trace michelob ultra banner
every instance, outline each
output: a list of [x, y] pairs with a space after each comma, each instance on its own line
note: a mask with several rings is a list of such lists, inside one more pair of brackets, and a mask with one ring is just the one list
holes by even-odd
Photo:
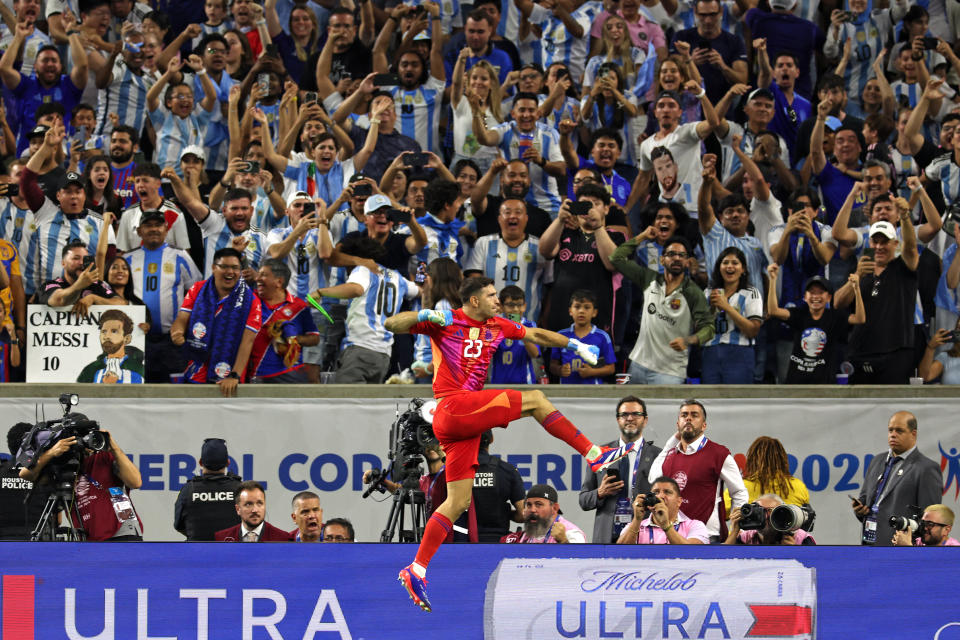
[[804, 640], [816, 638], [816, 571], [795, 560], [726, 559], [702, 560], [624, 558], [609, 559], [511, 558], [502, 560], [486, 585], [484, 625], [486, 640], [581, 638], [791, 638]]
[[90, 306], [86, 314], [75, 313], [68, 307], [55, 308], [44, 305], [29, 305], [27, 316], [27, 345], [26, 376], [27, 382], [48, 382], [67, 383], [80, 382], [105, 384], [144, 383], [145, 337], [141, 325], [146, 322], [146, 307], [139, 305], [114, 306], [110, 305]]

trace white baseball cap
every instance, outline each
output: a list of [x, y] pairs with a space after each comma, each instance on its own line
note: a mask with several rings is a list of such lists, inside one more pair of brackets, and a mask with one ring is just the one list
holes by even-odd
[[386, 196], [379, 194], [374, 194], [365, 200], [364, 209], [364, 214], [366, 215], [371, 214], [382, 208], [386, 207], [388, 208], [392, 207], [391, 201]]
[[897, 233], [895, 227], [890, 222], [884, 221], [879, 221], [870, 226], [869, 232], [869, 237], [879, 234], [884, 236], [891, 240], [897, 239]]
[[291, 206], [292, 204], [301, 199], [306, 200], [312, 200], [311, 196], [307, 192], [301, 191], [297, 191], [291, 195], [287, 198], [286, 203], [287, 207]]
[[201, 146], [195, 145], [188, 145], [182, 149], [179, 156], [179, 160], [182, 160], [185, 156], [190, 154], [194, 155], [200, 159], [205, 162], [206, 160], [206, 156], [205, 152]]

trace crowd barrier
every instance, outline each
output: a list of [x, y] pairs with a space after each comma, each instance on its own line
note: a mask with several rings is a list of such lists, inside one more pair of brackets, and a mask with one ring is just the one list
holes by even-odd
[[0, 546], [2, 580], [0, 632], [4, 640], [143, 640], [206, 639], [473, 640], [541, 640], [567, 638], [745, 638], [958, 640], [960, 623], [955, 594], [960, 587], [955, 552], [947, 548], [927, 549], [826, 547], [622, 547], [591, 545], [449, 545], [441, 548], [430, 567], [428, 592], [434, 609], [428, 615], [412, 604], [396, 580], [397, 571], [414, 555], [413, 545], [343, 544], [262, 544], [257, 546], [159, 543], [130, 544], [8, 543]]
[[[362, 472], [387, 463], [389, 429], [398, 410], [405, 410], [409, 397], [429, 390], [422, 386], [328, 386], [284, 388], [244, 385], [240, 390], [244, 397], [223, 400], [210, 386], [145, 386], [138, 389], [89, 385], [0, 385], [0, 409], [8, 424], [60, 416], [56, 393], [72, 391], [82, 394], [79, 410], [109, 430], [140, 470], [144, 485], [131, 496], [144, 522], [145, 538], [154, 541], [183, 540], [173, 528], [173, 506], [179, 489], [195, 472], [203, 438], [221, 437], [227, 440], [232, 468], [245, 479], [262, 481], [267, 487], [267, 520], [279, 527], [294, 529], [289, 502], [298, 491], [311, 490], [319, 493], [325, 519], [345, 516], [354, 522], [359, 542], [376, 542], [387, 523], [390, 501], [380, 493], [362, 501]], [[674, 431], [679, 400], [692, 395], [702, 399], [708, 411], [707, 436], [726, 446], [741, 460], [751, 442], [760, 434], [780, 438], [789, 453], [792, 471], [807, 484], [818, 516], [813, 534], [820, 544], [857, 544], [860, 527], [852, 514], [847, 494], [858, 495], [870, 457], [886, 449], [886, 423], [893, 412], [906, 409], [918, 415], [920, 451], [943, 466], [943, 502], [960, 513], [960, 404], [955, 389], [911, 387], [888, 388], [798, 387], [607, 387], [585, 390], [543, 386], [557, 406], [594, 441], [606, 442], [618, 436], [614, 413], [617, 398], [631, 392], [647, 399], [650, 418], [645, 436], [661, 445]], [[517, 466], [527, 486], [544, 482], [556, 486], [565, 516], [591, 534], [594, 513], [580, 511], [577, 498], [584, 474], [584, 461], [561, 442], [550, 437], [529, 417], [497, 431], [491, 450]]]

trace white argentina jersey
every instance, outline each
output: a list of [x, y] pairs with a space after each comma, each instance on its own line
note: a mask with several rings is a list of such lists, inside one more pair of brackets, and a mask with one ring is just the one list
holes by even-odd
[[[316, 290], [325, 286], [326, 279], [323, 269], [323, 262], [318, 253], [318, 232], [330, 234], [324, 226], [319, 229], [311, 229], [301, 238], [297, 242], [286, 258], [286, 262], [291, 271], [291, 277], [286, 289], [292, 294], [305, 300], [307, 295]], [[267, 236], [267, 247], [280, 243], [287, 239], [293, 231], [292, 227], [289, 226], [272, 230]]]
[[[549, 212], [557, 212], [561, 203], [556, 180], [536, 164], [529, 163], [528, 166], [531, 183], [531, 188], [526, 197], [526, 201]], [[562, 162], [563, 158], [559, 148], [559, 132], [538, 121], [532, 135], [531, 146], [537, 149], [546, 162]], [[491, 129], [499, 136], [499, 145], [507, 160], [520, 159], [520, 141], [525, 135], [520, 132], [512, 122], [505, 122]]]
[[28, 209], [20, 209], [10, 199], [0, 198], [0, 238], [9, 241], [18, 248], [21, 272], [26, 293], [28, 297], [35, 292], [37, 261], [36, 223], [33, 212]]
[[547, 261], [539, 252], [539, 238], [529, 237], [516, 247], [510, 247], [498, 234], [479, 237], [464, 267], [464, 271], [480, 271], [484, 276], [494, 279], [497, 292], [509, 285], [517, 286], [524, 290], [527, 307], [525, 317], [532, 322], [539, 317], [540, 309], [543, 274]]
[[221, 213], [209, 210], [209, 215], [199, 225], [203, 236], [205, 253], [204, 268], [204, 277], [211, 277], [214, 252], [220, 249], [231, 246], [232, 240], [235, 236], [242, 235], [247, 238], [247, 245], [243, 253], [250, 268], [258, 269], [263, 258], [266, 246], [266, 235], [249, 229], [239, 234], [233, 232], [227, 224], [225, 219]]
[[150, 250], [140, 247], [123, 257], [129, 265], [135, 295], [143, 301], [150, 311], [152, 320], [151, 333], [156, 334], [168, 333], [189, 288], [201, 279], [201, 274], [187, 252], [170, 246], [165, 243], [156, 249]]
[[398, 271], [390, 269], [382, 269], [380, 274], [374, 274], [365, 267], [360, 266], [353, 269], [347, 281], [361, 286], [365, 294], [351, 300], [346, 321], [346, 336], [343, 343], [343, 348], [354, 345], [382, 353], [390, 354], [394, 338], [392, 333], [384, 328], [384, 321], [399, 310], [404, 299], [413, 299], [419, 295], [419, 289], [415, 283], [404, 278]]
[[97, 123], [95, 133], [99, 135], [109, 135], [112, 130], [112, 124], [108, 114], [115, 113], [119, 116], [119, 122], [132, 127], [138, 132], [142, 131], [146, 119], [147, 109], [146, 94], [154, 83], [147, 75], [139, 75], [130, 70], [121, 57], [115, 61], [112, 71], [112, 80], [106, 88], [98, 90], [97, 101]]
[[[48, 280], [58, 277], [62, 274], [62, 263], [61, 252], [68, 242], [76, 239], [83, 242], [91, 255], [95, 253], [103, 221], [87, 210], [87, 215], [69, 219], [58, 206], [46, 198], [44, 203], [35, 214], [37, 241], [38, 286]], [[108, 228], [108, 235], [109, 244], [116, 245], [116, 239], [112, 228]]]
[[396, 129], [401, 133], [417, 141], [422, 149], [439, 153], [439, 136], [438, 132], [441, 102], [445, 86], [445, 82], [430, 75], [425, 83], [410, 92], [398, 86], [386, 88], [394, 98], [397, 117]]

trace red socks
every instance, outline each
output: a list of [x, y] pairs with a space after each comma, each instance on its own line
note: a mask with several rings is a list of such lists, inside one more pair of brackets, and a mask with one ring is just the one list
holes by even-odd
[[564, 441], [572, 447], [582, 455], [586, 456], [593, 446], [592, 442], [564, 416], [558, 411], [554, 411], [545, 418], [542, 425], [549, 434]]
[[432, 557], [443, 542], [452, 529], [452, 523], [447, 517], [436, 511], [431, 516], [426, 524], [424, 532], [415, 560], [415, 562], [425, 568], [427, 567]]

